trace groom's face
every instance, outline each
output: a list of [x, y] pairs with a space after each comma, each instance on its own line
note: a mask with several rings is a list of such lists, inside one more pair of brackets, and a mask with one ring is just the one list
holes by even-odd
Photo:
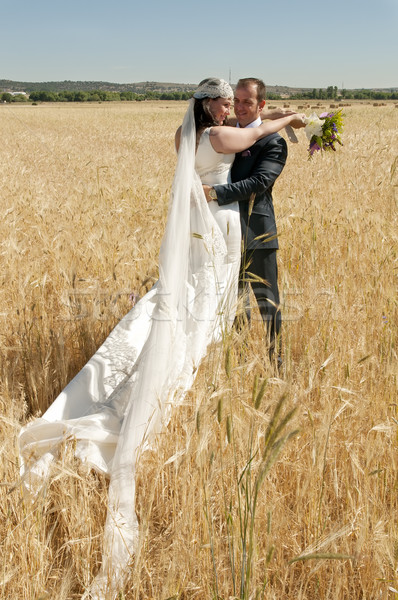
[[248, 86], [236, 88], [234, 98], [234, 111], [240, 126], [245, 127], [254, 121], [259, 117], [261, 111], [265, 104], [266, 101], [258, 102], [257, 95], [257, 85], [248, 85]]

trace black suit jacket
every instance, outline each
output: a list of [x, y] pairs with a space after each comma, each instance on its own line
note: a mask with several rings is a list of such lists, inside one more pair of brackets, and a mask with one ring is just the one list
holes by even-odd
[[[272, 194], [273, 184], [282, 171], [287, 160], [287, 142], [276, 132], [258, 141], [250, 148], [236, 155], [232, 168], [231, 175], [232, 183], [224, 185], [214, 185], [217, 195], [217, 201], [220, 206], [228, 204], [235, 201], [239, 201], [241, 220], [242, 234], [245, 244], [245, 249], [278, 249], [277, 233]], [[250, 199], [252, 194], [256, 194], [250, 216]]]

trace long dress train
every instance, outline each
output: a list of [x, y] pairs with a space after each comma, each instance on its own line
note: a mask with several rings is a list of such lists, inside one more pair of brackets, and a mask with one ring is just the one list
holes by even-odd
[[208, 129], [202, 134], [197, 150], [192, 100], [183, 122], [180, 147], [172, 189], [166, 228], [159, 255], [159, 281], [118, 324], [95, 354], [63, 391], [40, 419], [35, 420], [22, 429], [19, 438], [22, 480], [28, 492], [35, 494], [47, 477], [61, 441], [67, 438], [75, 438], [75, 453], [82, 460], [110, 476], [108, 511], [104, 534], [102, 567], [87, 593], [88, 597], [100, 600], [114, 597], [121, 588], [138, 541], [138, 525], [135, 509], [135, 466], [140, 453], [168, 420], [171, 407], [182, 400], [185, 391], [191, 387], [198, 367], [210, 342], [220, 339], [223, 328], [232, 323], [235, 308], [240, 257], [240, 226], [238, 202], [221, 208], [214, 202], [208, 204], [203, 194], [202, 183], [214, 184], [227, 182], [234, 155], [217, 154], [211, 146]]

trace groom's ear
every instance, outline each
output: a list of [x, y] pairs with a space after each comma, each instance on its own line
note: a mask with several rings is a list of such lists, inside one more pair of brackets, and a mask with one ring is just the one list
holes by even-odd
[[266, 104], [266, 100], [261, 100], [263, 101], [259, 102], [259, 108], [260, 112], [263, 110]]

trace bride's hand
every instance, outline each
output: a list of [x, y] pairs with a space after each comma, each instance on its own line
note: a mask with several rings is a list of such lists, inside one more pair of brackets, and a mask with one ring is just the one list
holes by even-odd
[[296, 129], [305, 127], [306, 123], [305, 124], [306, 115], [303, 113], [299, 113], [292, 115], [292, 117], [290, 123], [289, 123], [291, 127], [296, 128]]
[[202, 185], [203, 189], [207, 202], [211, 202], [212, 200], [209, 195], [209, 192], [211, 188], [211, 186], [204, 184]]

